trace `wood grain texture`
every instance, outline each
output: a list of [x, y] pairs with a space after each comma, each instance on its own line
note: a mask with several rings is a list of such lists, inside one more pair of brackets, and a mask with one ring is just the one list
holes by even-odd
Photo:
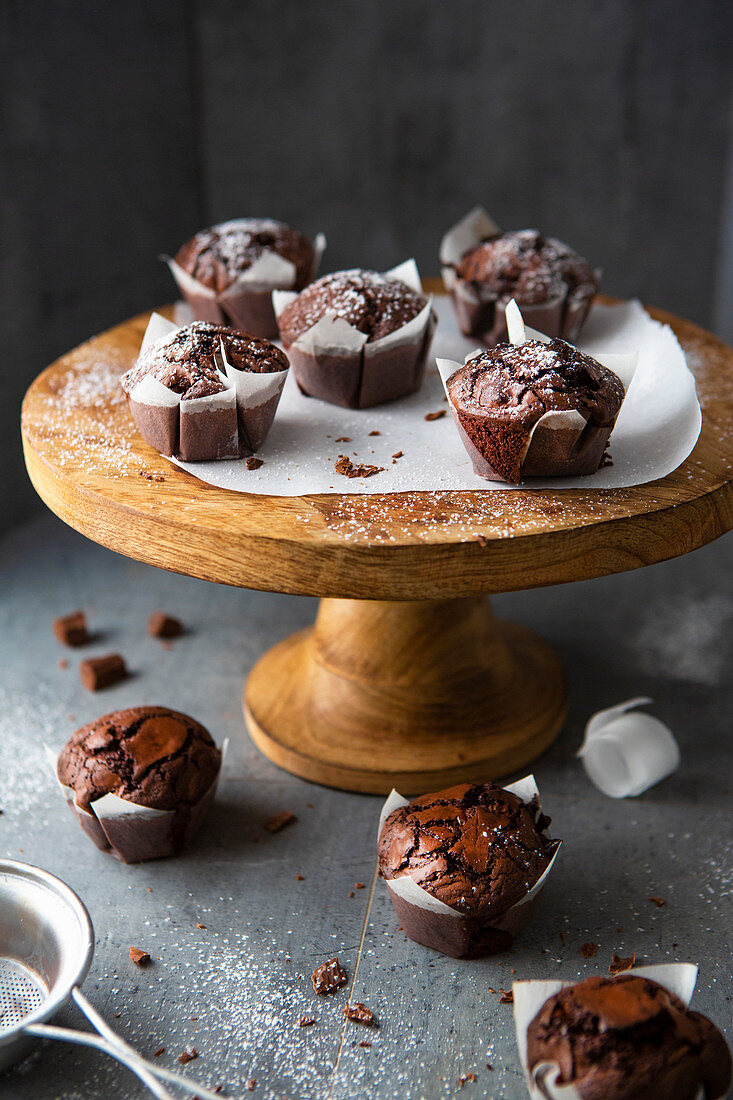
[[436, 601], [390, 602], [323, 599], [314, 628], [295, 634], [266, 652], [249, 675], [244, 698], [246, 723], [254, 741], [270, 760], [292, 773], [323, 784], [361, 792], [387, 794], [393, 787], [407, 794], [439, 789], [460, 781], [497, 779], [522, 767], [548, 747], [563, 726], [566, 709], [560, 662], [550, 647], [523, 628], [494, 619], [485, 597]]
[[141, 315], [100, 335], [53, 363], [30, 387], [23, 406], [23, 438], [28, 471], [39, 494], [56, 514], [87, 536], [126, 555], [171, 570], [231, 585], [300, 594], [385, 600], [449, 598], [523, 589], [630, 570], [686, 553], [714, 539], [733, 526], [733, 351], [697, 326], [655, 309], [651, 315], [672, 325], [688, 355], [703, 409], [703, 430], [693, 454], [667, 478], [640, 487], [612, 490], [477, 491], [354, 496], [339, 494], [285, 498], [240, 494], [208, 486], [166, 461], [140, 440], [122, 399], [116, 378], [135, 360], [148, 315]]

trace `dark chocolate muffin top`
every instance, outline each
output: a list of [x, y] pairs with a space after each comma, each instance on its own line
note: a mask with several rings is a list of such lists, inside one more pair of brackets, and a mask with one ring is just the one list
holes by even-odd
[[528, 1062], [530, 1070], [542, 1062], [556, 1063], [560, 1068], [559, 1084], [572, 1083], [584, 1100], [694, 1100], [701, 1085], [708, 1100], [727, 1094], [731, 1079], [731, 1056], [722, 1034], [706, 1017], [686, 1009], [682, 1001], [656, 982], [632, 973], [611, 978], [596, 976], [565, 989], [547, 1000], [528, 1028]]
[[480, 243], [462, 257], [455, 270], [461, 278], [479, 284], [498, 298], [516, 298], [520, 304], [538, 304], [577, 293], [584, 297], [597, 293], [600, 284], [597, 274], [583, 258], [562, 242], [554, 238], [545, 238], [536, 229], [502, 233]]
[[427, 299], [403, 282], [369, 270], [353, 269], [327, 275], [306, 287], [281, 313], [278, 322], [282, 341], [287, 348], [327, 313], [336, 314], [368, 337], [367, 341], [374, 341], [395, 331], [417, 316], [427, 303]]
[[458, 412], [473, 416], [499, 417], [530, 427], [548, 410], [577, 410], [593, 424], [608, 424], [615, 420], [625, 395], [623, 383], [612, 371], [558, 337], [549, 342], [528, 341], [521, 345], [501, 344], [481, 352], [470, 359], [449, 378], [447, 385], [450, 401]]
[[307, 283], [312, 273], [315, 255], [312, 243], [299, 231], [275, 220], [250, 218], [225, 222], [201, 231], [182, 246], [175, 257], [175, 262], [202, 284], [218, 292], [224, 291], [267, 250], [275, 252], [295, 265], [296, 271], [295, 289], [300, 289]]
[[229, 364], [239, 370], [257, 373], [271, 373], [288, 369], [289, 362], [284, 352], [269, 341], [251, 336], [233, 328], [204, 321], [196, 321], [181, 328], [151, 345], [132, 368], [122, 376], [122, 387], [128, 395], [144, 376], [150, 374], [168, 388], [182, 395], [183, 400], [205, 396], [224, 390], [227, 386], [216, 365], [215, 357], [223, 344]]
[[427, 794], [392, 812], [386, 820], [378, 841], [379, 872], [386, 879], [408, 876], [432, 895], [458, 911], [474, 915], [500, 915], [525, 896], [547, 868], [557, 845], [545, 835], [550, 819], [540, 814], [536, 802], [526, 804], [516, 795], [488, 782], [483, 785], [461, 784], [433, 794]]
[[74, 790], [78, 805], [88, 810], [91, 803], [110, 793], [138, 804], [163, 810], [174, 810], [193, 805], [209, 790], [217, 776], [221, 765], [221, 754], [207, 730], [193, 719], [181, 713], [159, 706], [142, 706], [113, 712], [83, 727], [74, 733], [59, 756], [57, 771], [60, 782]]

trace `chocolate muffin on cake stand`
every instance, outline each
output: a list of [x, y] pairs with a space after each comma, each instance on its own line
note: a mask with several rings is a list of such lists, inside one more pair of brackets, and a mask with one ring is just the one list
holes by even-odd
[[[315, 625], [279, 643], [259, 658], [244, 688], [245, 717], [254, 742], [274, 763], [309, 780], [356, 791], [387, 793], [393, 786], [406, 794], [446, 787], [459, 781], [497, 779], [528, 764], [557, 738], [567, 710], [560, 662], [551, 648], [528, 630], [493, 617], [487, 595], [619, 573], [685, 554], [733, 528], [733, 351], [695, 325], [654, 309], [650, 315], [671, 325], [691, 359], [703, 412], [702, 432], [693, 453], [673, 474], [647, 485], [619, 490], [468, 491], [374, 495], [329, 494], [288, 498], [234, 493], [203, 484], [150, 449], [132, 428], [115, 379], [135, 361], [149, 315], [142, 315], [101, 334], [48, 367], [29, 388], [23, 407], [23, 438], [28, 471], [40, 496], [57, 515], [89, 538], [130, 557], [180, 573], [235, 586], [322, 597]], [[53, 398], [73, 379], [76, 394], [88, 371], [90, 386], [71, 413]], [[107, 383], [91, 377], [99, 360], [109, 363]]]

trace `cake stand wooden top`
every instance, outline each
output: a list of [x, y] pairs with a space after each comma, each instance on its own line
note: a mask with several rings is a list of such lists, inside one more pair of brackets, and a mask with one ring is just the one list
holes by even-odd
[[380, 495], [330, 494], [289, 498], [243, 494], [206, 485], [161, 457], [143, 442], [130, 419], [117, 379], [136, 357], [149, 314], [144, 314], [116, 326], [66, 354], [42, 372], [27, 392], [21, 416], [27, 471], [39, 495], [60, 518], [89, 538], [128, 556], [173, 571], [231, 585], [296, 594], [375, 599], [427, 599], [509, 591], [600, 576], [652, 564], [693, 550], [733, 528], [733, 350], [697, 326], [652, 308], [650, 315], [672, 326], [688, 356], [703, 410], [702, 432], [693, 454], [671, 475], [645, 486], [612, 490], [422, 492]]

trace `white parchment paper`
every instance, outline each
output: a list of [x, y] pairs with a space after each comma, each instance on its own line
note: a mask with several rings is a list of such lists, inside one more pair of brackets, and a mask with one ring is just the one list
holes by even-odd
[[[300, 394], [292, 372], [286, 382], [275, 422], [259, 454], [265, 463], [257, 470], [248, 470], [242, 460], [176, 464], [206, 483], [235, 491], [284, 496], [337, 492], [347, 494], [441, 490], [494, 489], [512, 492], [546, 488], [620, 488], [650, 482], [671, 473], [692, 452], [702, 424], [693, 376], [672, 330], [651, 319], [638, 302], [630, 301], [618, 306], [594, 305], [578, 346], [589, 353], [639, 351], [638, 366], [609, 444], [613, 464], [583, 478], [531, 479], [519, 487], [484, 480], [475, 474], [452, 421], [434, 358], [463, 360], [477, 345], [459, 333], [448, 297], [437, 297], [433, 303], [439, 322], [421, 392], [396, 402], [367, 410], [346, 410]], [[367, 478], [348, 478], [335, 472], [334, 464], [343, 453], [355, 464], [384, 466], [384, 471]], [[424, 415], [444, 409], [446, 416], [427, 422]], [[401, 451], [404, 455], [393, 462], [392, 455]], [[349, 443], [336, 441], [349, 436]]]

